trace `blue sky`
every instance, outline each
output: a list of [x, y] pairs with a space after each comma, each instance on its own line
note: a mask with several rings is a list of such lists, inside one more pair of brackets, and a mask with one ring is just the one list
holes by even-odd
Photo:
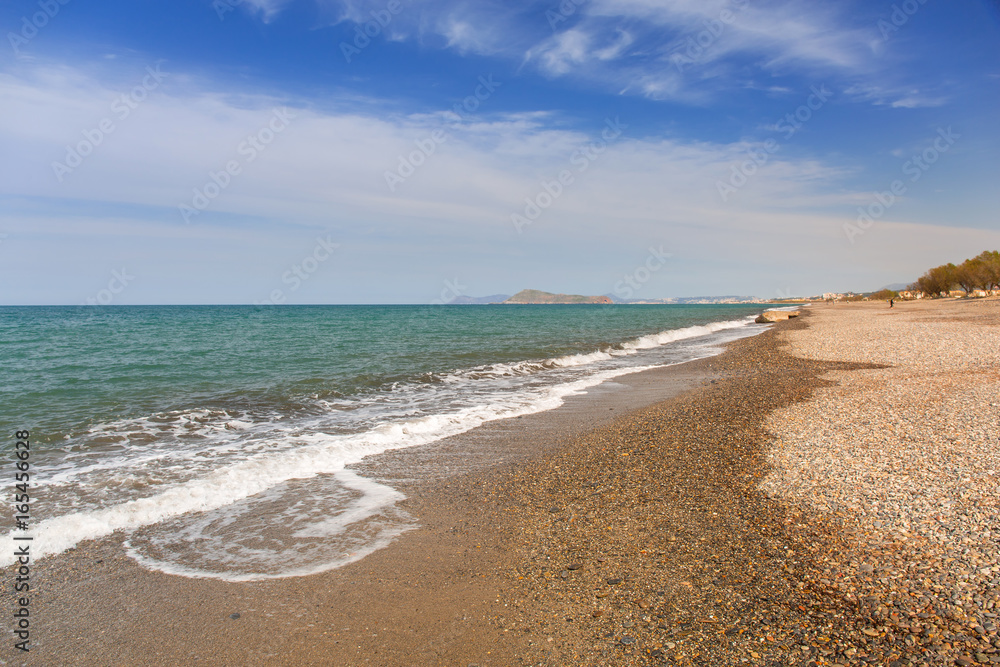
[[930, 266], [999, 248], [1000, 7], [994, 1], [817, 2], [746, 0], [566, 0], [562, 3], [449, 0], [183, 0], [161, 3], [13, 0], [0, 5], [0, 304], [293, 303], [422, 303], [525, 289], [626, 296], [646, 298], [715, 294], [806, 295], [911, 281]]

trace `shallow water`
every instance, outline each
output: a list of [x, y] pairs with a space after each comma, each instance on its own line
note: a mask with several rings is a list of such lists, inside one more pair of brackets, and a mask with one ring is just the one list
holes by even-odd
[[623, 374], [708, 356], [718, 343], [764, 330], [751, 322], [760, 306], [580, 306], [52, 307], [0, 308], [0, 353], [8, 380], [2, 388], [5, 430], [32, 430], [32, 533], [35, 556], [58, 553], [84, 540], [123, 531], [129, 554], [148, 567], [182, 575], [247, 580], [308, 574], [356, 561], [416, 524], [397, 506], [401, 493], [344, 469], [371, 454], [434, 442], [493, 420], [553, 409], [569, 397]]

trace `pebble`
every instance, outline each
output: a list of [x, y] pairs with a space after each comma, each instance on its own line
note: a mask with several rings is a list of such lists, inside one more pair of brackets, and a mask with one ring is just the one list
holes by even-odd
[[[815, 309], [808, 328], [783, 332], [791, 353], [806, 359], [864, 364], [869, 368], [828, 372], [831, 385], [816, 392], [812, 399], [771, 413], [766, 425], [776, 438], [769, 459], [773, 469], [760, 486], [770, 496], [829, 519], [848, 541], [839, 554], [828, 554], [822, 583], [849, 598], [860, 599], [873, 627], [887, 622], [903, 631], [913, 630], [903, 641], [919, 657], [928, 643], [933, 651], [962, 665], [993, 660], [979, 649], [993, 638], [986, 628], [985, 615], [1000, 604], [995, 572], [1000, 560], [1000, 447], [995, 446], [1000, 417], [995, 405], [1000, 389], [1000, 309], [997, 302], [944, 302], [901, 306], [908, 310]], [[933, 645], [934, 638], [946, 636], [953, 641]]]
[[[530, 627], [554, 639], [532, 664], [615, 665], [947, 665], [963, 659], [994, 664], [1000, 655], [995, 619], [1000, 610], [1000, 511], [1000, 453], [997, 446], [1000, 345], [997, 304], [948, 322], [948, 302], [880, 308], [876, 305], [833, 307], [828, 317], [819, 306], [759, 336], [734, 342], [726, 354], [696, 363], [725, 378], [657, 406], [632, 411], [615, 423], [568, 443], [563, 453], [515, 471], [495, 484], [497, 498], [520, 497], [518, 505], [501, 505], [511, 519], [511, 544], [520, 545], [511, 574], [511, 609], [503, 611], [511, 625]], [[593, 563], [572, 578], [538, 574], [542, 565]], [[567, 520], [553, 519], [544, 510], [558, 497]], [[607, 642], [650, 648], [612, 652]], [[578, 623], [550, 623], [573, 613]], [[630, 645], [614, 637], [628, 627]]]

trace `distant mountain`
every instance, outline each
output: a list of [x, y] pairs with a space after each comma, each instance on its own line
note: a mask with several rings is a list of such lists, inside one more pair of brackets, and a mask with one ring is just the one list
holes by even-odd
[[899, 291], [908, 289], [909, 284], [899, 283], [895, 283], [893, 284], [887, 285], [883, 287], [879, 291], [888, 289], [894, 291]]
[[522, 290], [502, 303], [511, 304], [609, 304], [613, 301], [608, 296], [586, 296], [578, 295], [556, 294], [535, 290]]
[[510, 298], [510, 295], [502, 294], [497, 294], [483, 297], [459, 296], [447, 303], [450, 305], [463, 305], [490, 304], [501, 303]]

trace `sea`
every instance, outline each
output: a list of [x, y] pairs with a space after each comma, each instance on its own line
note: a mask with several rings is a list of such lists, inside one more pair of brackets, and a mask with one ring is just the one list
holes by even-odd
[[147, 568], [181, 576], [250, 581], [311, 574], [358, 561], [419, 523], [400, 507], [401, 491], [350, 470], [361, 459], [392, 449], [420, 447], [489, 422], [558, 408], [565, 400], [619, 376], [715, 355], [724, 343], [765, 330], [752, 321], [762, 308], [754, 305], [438, 305], [432, 306], [156, 306], [0, 307], [0, 418], [5, 436], [0, 481], [14, 491], [16, 431], [30, 431], [29, 518], [23, 531], [8, 517], [0, 566], [13, 564], [14, 536], [30, 536], [34, 558], [58, 554], [89, 540], [116, 534], [128, 555]]

